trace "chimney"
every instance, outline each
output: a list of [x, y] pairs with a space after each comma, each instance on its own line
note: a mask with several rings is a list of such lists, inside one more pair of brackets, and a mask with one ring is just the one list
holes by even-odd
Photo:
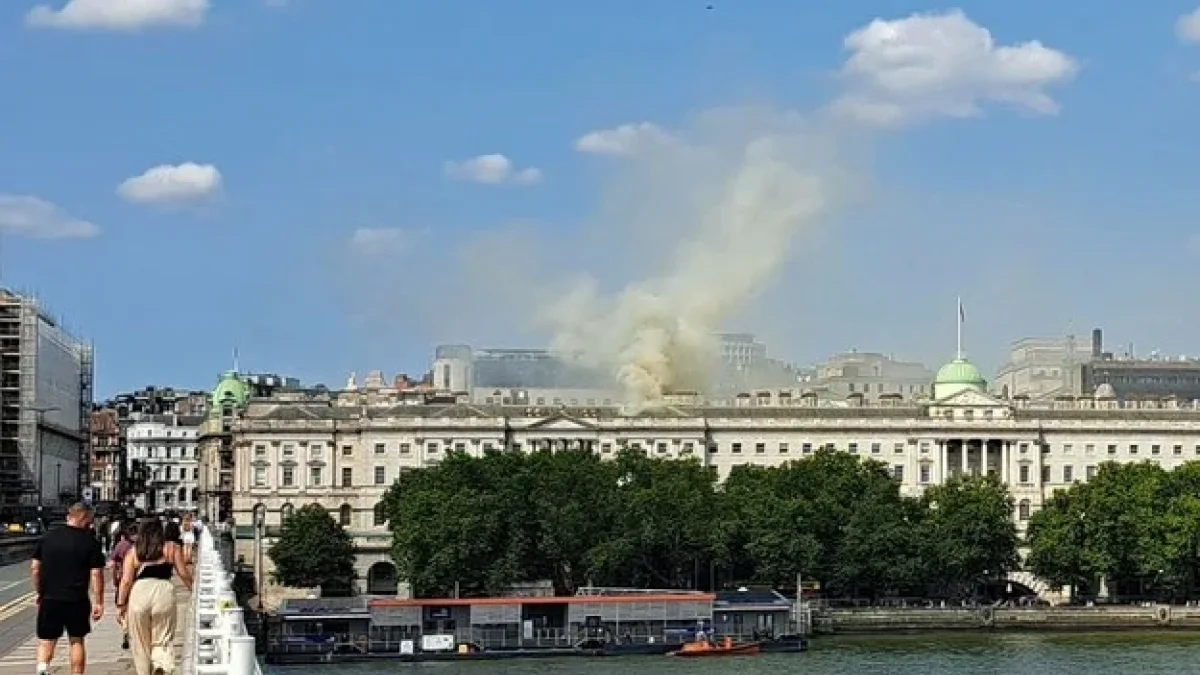
[[1098, 360], [1102, 357], [1103, 351], [1103, 333], [1101, 328], [1095, 328], [1092, 332], [1092, 359]]

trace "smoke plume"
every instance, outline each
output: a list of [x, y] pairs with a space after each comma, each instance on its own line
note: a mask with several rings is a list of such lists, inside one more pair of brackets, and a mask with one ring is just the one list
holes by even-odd
[[595, 278], [583, 277], [547, 307], [540, 318], [553, 330], [552, 347], [611, 370], [632, 408], [656, 405], [671, 390], [704, 390], [718, 355], [717, 333], [776, 279], [800, 238], [828, 217], [846, 182], [832, 136], [802, 117], [757, 108], [716, 110], [700, 116], [685, 130], [630, 153], [606, 199], [606, 217], [600, 219], [626, 246], [618, 255], [637, 257], [643, 243], [656, 250], [659, 262], [642, 267], [649, 272], [606, 294]]

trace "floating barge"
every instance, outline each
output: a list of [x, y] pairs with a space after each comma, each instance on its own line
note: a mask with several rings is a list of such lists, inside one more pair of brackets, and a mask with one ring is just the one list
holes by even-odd
[[671, 654], [701, 638], [759, 644], [758, 652], [802, 652], [808, 645], [792, 601], [773, 591], [735, 591], [714, 593], [595, 588], [584, 588], [576, 596], [407, 599], [377, 598], [290, 600], [267, 623], [266, 662], [284, 664], [386, 660], [412, 662]]

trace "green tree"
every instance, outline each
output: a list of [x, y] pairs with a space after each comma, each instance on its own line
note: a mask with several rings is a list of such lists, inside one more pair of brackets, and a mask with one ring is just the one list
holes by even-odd
[[749, 465], [741, 465], [732, 470], [719, 494], [720, 512], [714, 538], [714, 555], [727, 582], [747, 582], [777, 586], [791, 586], [799, 575], [812, 574], [821, 549], [821, 543], [809, 528], [810, 510], [802, 498], [785, 493], [784, 469]]
[[1055, 492], [1047, 504], [1029, 519], [1026, 537], [1030, 549], [1025, 564], [1030, 571], [1055, 587], [1070, 586], [1074, 598], [1083, 590], [1090, 590], [1096, 576], [1096, 557], [1088, 546], [1089, 538], [1086, 504], [1088, 486], [1084, 484]]
[[1017, 530], [1012, 518], [1013, 502], [1006, 488], [994, 476], [956, 476], [944, 484], [928, 488], [922, 499], [926, 510], [920, 528], [920, 554], [925, 571], [924, 576], [934, 594], [955, 597], [972, 597], [981, 583], [1016, 569], [1019, 561]]
[[589, 565], [597, 582], [631, 584], [644, 587], [687, 588], [694, 585], [701, 566], [707, 565], [713, 551], [714, 531], [716, 471], [693, 460], [671, 460], [648, 457], [642, 452], [624, 451], [616, 458], [616, 509], [613, 529], [605, 541], [594, 548], [589, 556]]
[[490, 453], [481, 458], [473, 458], [463, 453], [452, 453], [435, 467], [403, 473], [384, 495], [383, 504], [393, 536], [392, 552], [400, 577], [408, 580], [417, 593], [448, 596], [456, 591], [477, 594], [494, 592], [522, 578], [524, 558], [522, 521], [528, 512], [525, 496], [519, 489], [519, 479], [524, 457], [516, 454]]
[[274, 578], [283, 585], [297, 587], [320, 587], [323, 595], [350, 594], [355, 576], [354, 563], [355, 550], [352, 540], [339, 523], [319, 504], [311, 504], [298, 509], [284, 521], [279, 539], [270, 547], [268, 554], [275, 565]]
[[1086, 500], [1082, 507], [1085, 513], [1085, 553], [1093, 563], [1095, 572], [1109, 582], [1111, 593], [1122, 587], [1153, 585], [1168, 566], [1168, 551], [1166, 545], [1166, 522], [1164, 515], [1169, 509], [1170, 494], [1168, 489], [1167, 474], [1159, 465], [1147, 462], [1134, 464], [1107, 463], [1100, 466], [1096, 476], [1086, 484]]

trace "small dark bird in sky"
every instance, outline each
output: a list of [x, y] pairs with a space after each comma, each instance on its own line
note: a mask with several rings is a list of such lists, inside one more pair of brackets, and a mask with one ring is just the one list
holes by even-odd
[[714, 5], [710, 4], [706, 6], [707, 11], [708, 10], [712, 10], [714, 9]]

